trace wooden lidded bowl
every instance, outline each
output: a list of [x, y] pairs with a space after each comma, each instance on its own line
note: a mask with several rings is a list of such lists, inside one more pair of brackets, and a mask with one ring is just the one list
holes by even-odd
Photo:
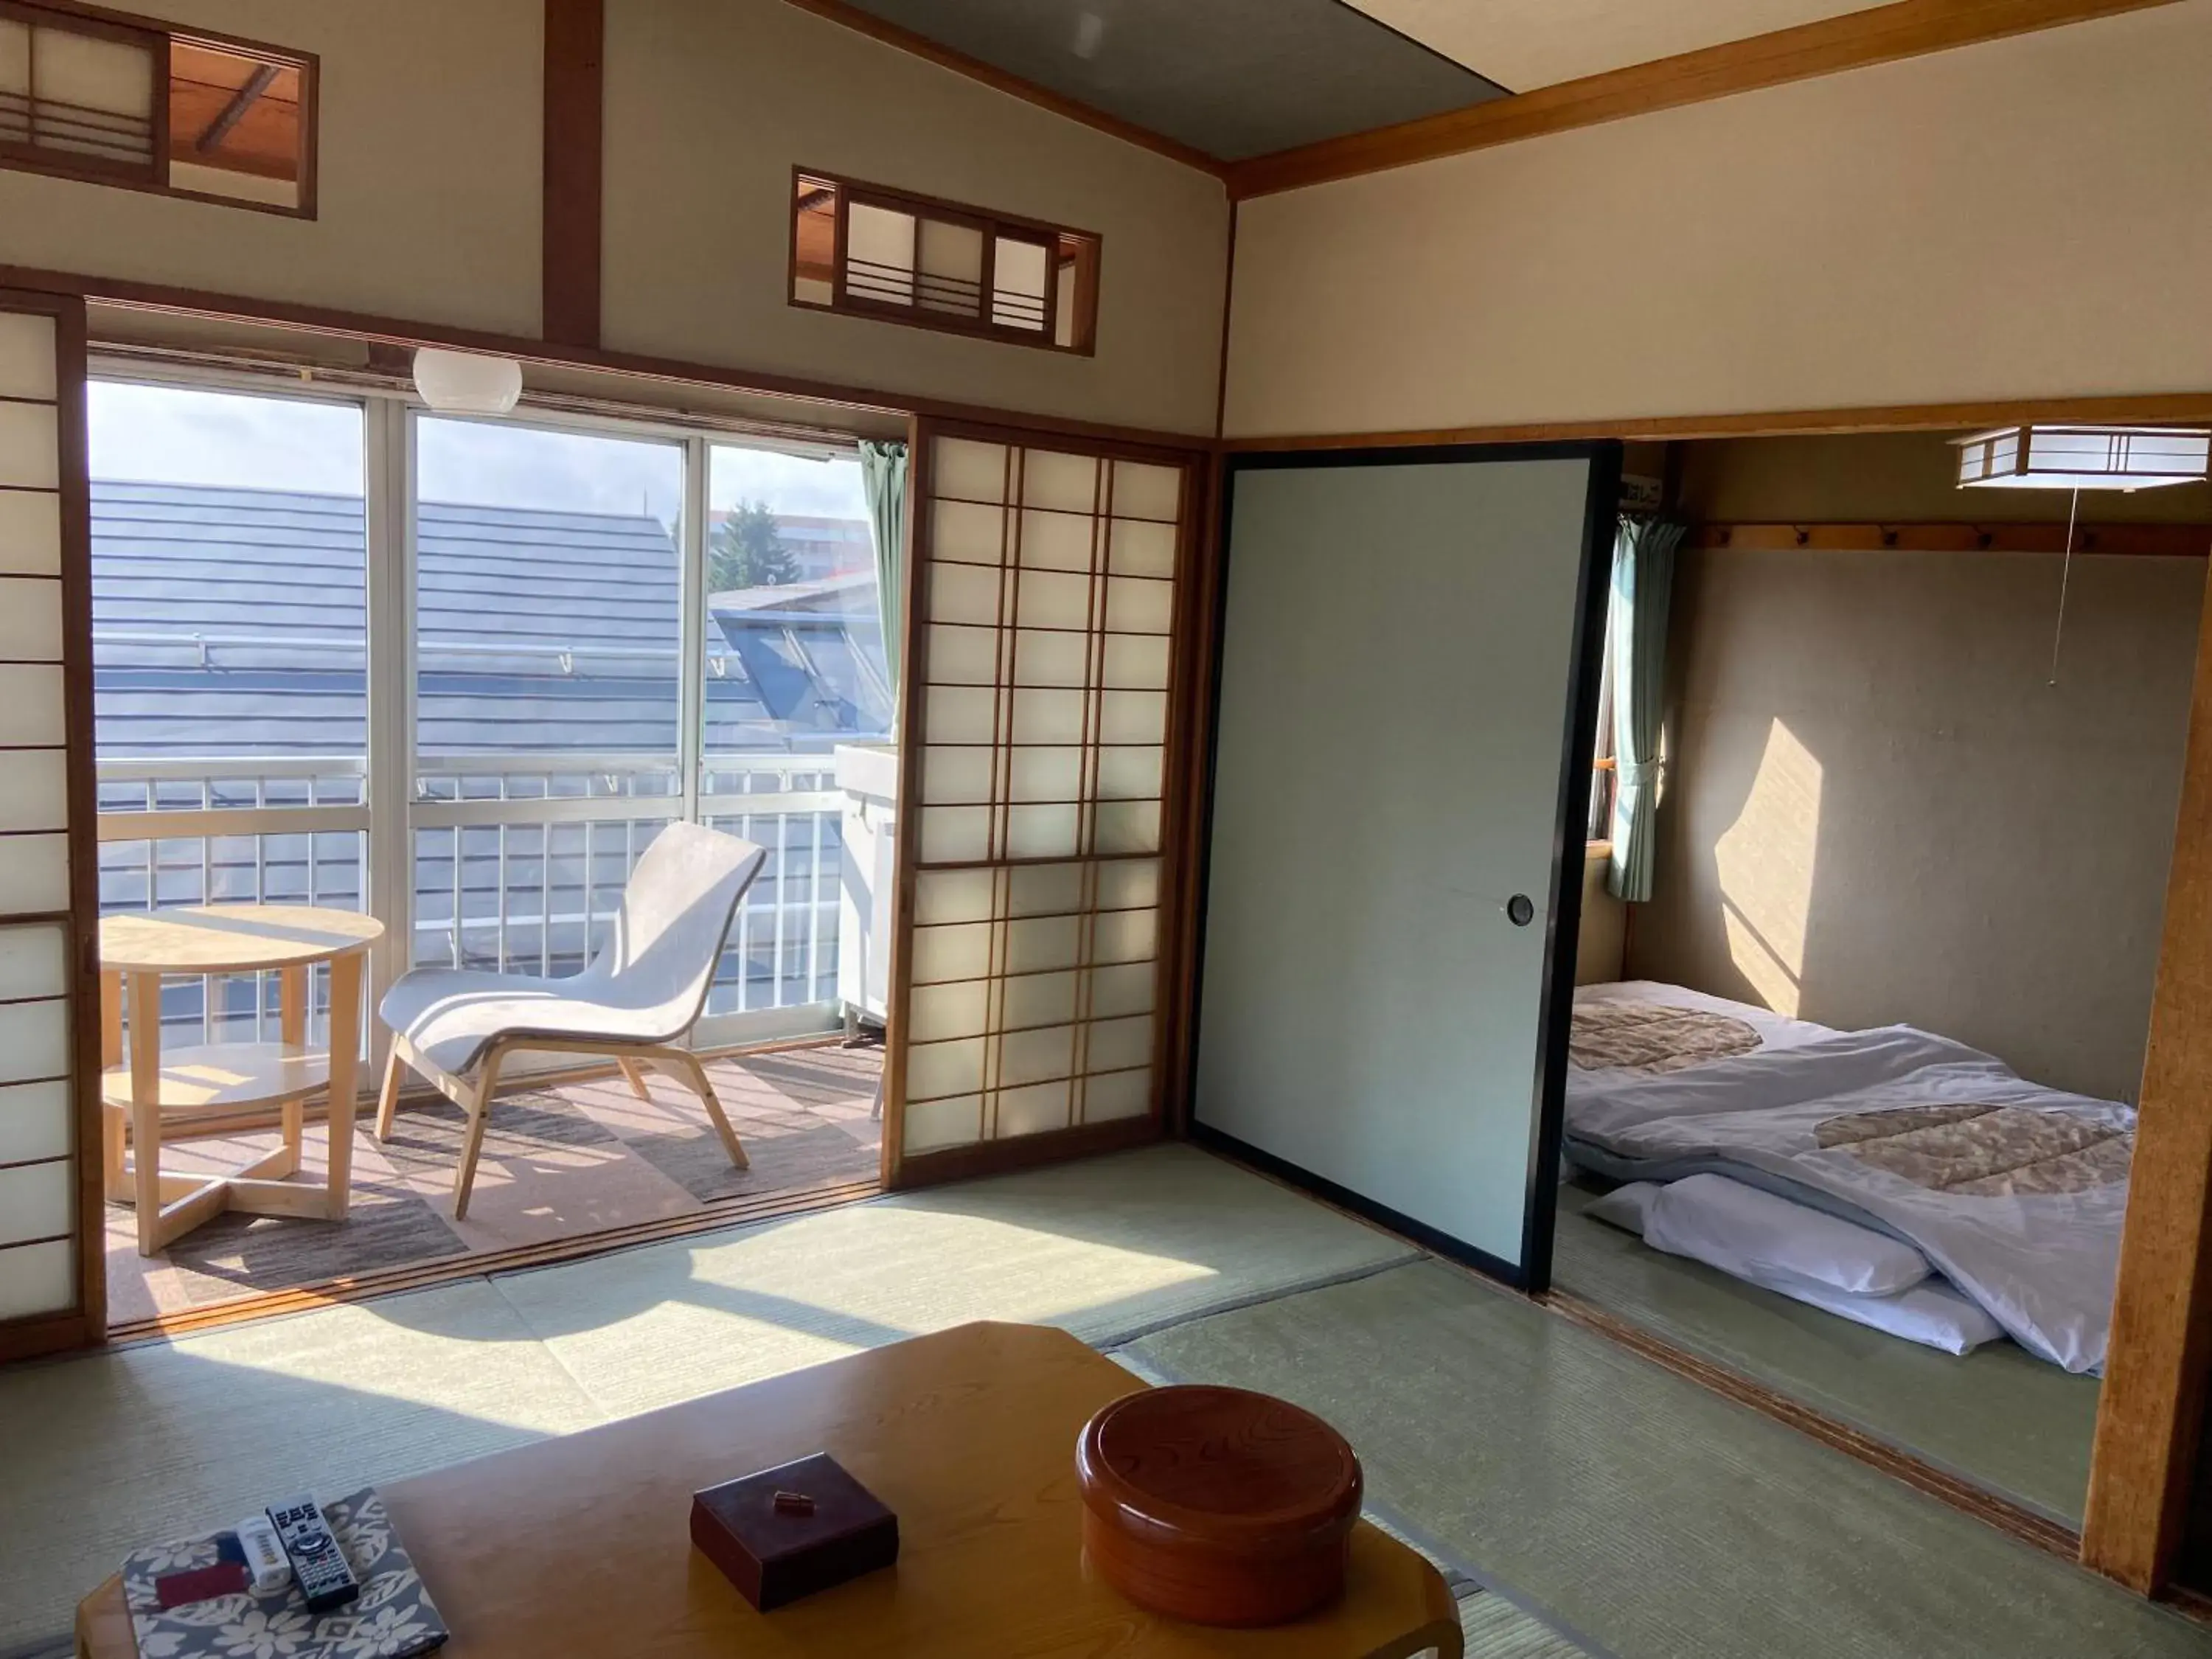
[[1085, 1549], [1102, 1576], [1130, 1600], [1155, 1613], [1208, 1625], [1257, 1626], [1283, 1622], [1314, 1610], [1341, 1594], [1363, 1486], [1360, 1465], [1345, 1438], [1319, 1418], [1282, 1400], [1244, 1390], [1210, 1386], [1171, 1386], [1132, 1394], [1102, 1408], [1083, 1429], [1077, 1449]]

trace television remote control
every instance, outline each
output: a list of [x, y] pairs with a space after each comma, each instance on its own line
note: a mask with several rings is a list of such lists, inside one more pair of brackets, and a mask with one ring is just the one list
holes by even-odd
[[289, 1560], [309, 1613], [319, 1613], [353, 1601], [359, 1595], [360, 1584], [319, 1506], [311, 1495], [305, 1495], [268, 1508], [266, 1513]]

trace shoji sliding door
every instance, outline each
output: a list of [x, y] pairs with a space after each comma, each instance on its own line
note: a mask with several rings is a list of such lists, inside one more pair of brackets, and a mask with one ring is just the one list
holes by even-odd
[[1605, 571], [1618, 491], [1618, 447], [1601, 445], [1237, 457], [1231, 464], [1193, 1107], [1195, 1132], [1516, 1283], [1540, 1289], [1548, 1271], [1562, 1080], [1582, 871]]
[[84, 314], [79, 301], [0, 290], [0, 1359], [100, 1340], [105, 1312], [96, 1100], [97, 1045], [89, 672], [89, 609], [84, 437]]
[[1195, 474], [1174, 457], [1027, 441], [1020, 434], [925, 429], [916, 449], [914, 605], [902, 754], [900, 894], [888, 1079], [893, 1178], [903, 1184], [1125, 1144], [1158, 1133], [1172, 913], [1180, 879], [1175, 852], [1187, 793], [1179, 785], [1185, 544]]

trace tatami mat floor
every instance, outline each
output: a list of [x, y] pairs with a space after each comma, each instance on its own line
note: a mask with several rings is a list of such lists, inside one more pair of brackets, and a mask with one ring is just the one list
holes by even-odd
[[1918, 1659], [1928, 1654], [2011, 1659], [2212, 1659], [2212, 1633], [1665, 1370], [1598, 1334], [1189, 1146], [1168, 1146], [665, 1242], [595, 1258], [0, 1372], [0, 1649], [61, 1632], [72, 1602], [131, 1546], [246, 1510], [271, 1492], [387, 1480], [972, 1318], [1060, 1324], [1150, 1377], [1239, 1382], [1303, 1401], [1344, 1429], [1363, 1455], [1373, 1512], [1437, 1559], [1462, 1588], [1471, 1651], [1501, 1659]]
[[[708, 1073], [750, 1160], [748, 1170], [735, 1170], [696, 1098], [671, 1079], [648, 1073], [649, 1101], [641, 1101], [619, 1077], [502, 1095], [493, 1107], [467, 1218], [453, 1217], [453, 1185], [464, 1120], [459, 1109], [441, 1099], [408, 1103], [388, 1144], [377, 1142], [365, 1117], [354, 1136], [351, 1212], [343, 1224], [228, 1214], [187, 1235], [154, 1259], [137, 1254], [131, 1209], [109, 1206], [106, 1257], [111, 1325], [202, 1310], [345, 1277], [445, 1263], [465, 1273], [471, 1259], [671, 1218], [708, 1215], [719, 1206], [817, 1187], [872, 1181], [878, 1173], [880, 1124], [870, 1115], [882, 1050], [827, 1045], [712, 1060]], [[164, 1152], [171, 1168], [235, 1166], [277, 1143], [272, 1132], [180, 1145]], [[318, 1180], [327, 1167], [327, 1127], [315, 1123], [304, 1137], [307, 1176]]]
[[715, 1231], [529, 1271], [467, 1277], [432, 1289], [231, 1325], [173, 1340], [0, 1370], [0, 1650], [65, 1631], [73, 1605], [137, 1544], [176, 1537], [298, 1490], [342, 1492], [422, 1472], [973, 1319], [1059, 1325], [1104, 1348], [1180, 1320], [1384, 1269], [1418, 1257], [1413, 1248], [1188, 1147], [1170, 1145]]
[[2096, 1377], [2069, 1374], [2003, 1340], [1963, 1357], [1948, 1355], [1851, 1323], [1684, 1259], [1651, 1249], [1632, 1235], [1580, 1213], [1594, 1194], [1572, 1184], [1561, 1188], [1553, 1285], [1637, 1327], [2049, 1519], [2078, 1529], [2086, 1494], [2100, 1385]]
[[1872, 1468], [1657, 1366], [1607, 1338], [1440, 1262], [1425, 1261], [1182, 1324], [1133, 1344], [1133, 1356], [1158, 1376], [1260, 1389], [1308, 1406], [1348, 1435], [1365, 1466], [1368, 1501], [1595, 1651], [1634, 1659], [2212, 1659], [2212, 1632], [1929, 1497]]

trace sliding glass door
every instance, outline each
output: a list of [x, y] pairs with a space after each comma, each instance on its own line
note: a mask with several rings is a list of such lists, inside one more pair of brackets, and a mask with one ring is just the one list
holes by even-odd
[[[101, 909], [230, 902], [302, 902], [372, 910], [389, 930], [369, 994], [409, 968], [432, 964], [546, 977], [577, 972], [602, 942], [635, 862], [665, 824], [690, 818], [757, 841], [771, 855], [738, 917], [695, 1042], [720, 1045], [831, 1029], [842, 951], [872, 943], [846, 939], [838, 907], [845, 798], [835, 777], [839, 748], [889, 743], [893, 694], [884, 665], [873, 547], [854, 451], [832, 443], [771, 449], [650, 422], [448, 419], [383, 398], [276, 395], [250, 385], [100, 382], [89, 387]], [[169, 983], [163, 1022], [193, 1043], [273, 1038], [280, 1012], [273, 975]], [[317, 980], [311, 1042], [327, 1026], [327, 989]]]
[[803, 1034], [834, 1025], [840, 948], [839, 893], [842, 796], [835, 780], [838, 747], [886, 741], [892, 696], [884, 666], [872, 548], [856, 460], [848, 450], [761, 448], [672, 430], [461, 420], [417, 414], [412, 421], [411, 705], [412, 962], [544, 976], [575, 973], [603, 944], [635, 862], [666, 823], [699, 821], [763, 845], [769, 857], [735, 920], [696, 1042], [724, 1043]]
[[[270, 902], [360, 909], [368, 906], [369, 616], [364, 490], [364, 408], [356, 401], [99, 381], [89, 388], [94, 669], [98, 735], [100, 905], [103, 913], [205, 903]], [[278, 1040], [281, 1016], [277, 974], [166, 981], [161, 1006], [165, 1048]], [[328, 969], [312, 970], [308, 1042], [323, 1042], [328, 1018]]]
[[412, 608], [411, 963], [552, 977], [578, 973], [605, 939], [633, 864], [662, 827], [684, 813], [679, 757], [684, 447], [679, 443], [421, 416], [414, 422]]
[[787, 1023], [835, 1006], [843, 953], [888, 952], [889, 937], [863, 926], [858, 910], [841, 920], [846, 810], [861, 811], [838, 783], [839, 751], [878, 750], [890, 744], [896, 695], [886, 667], [874, 550], [858, 460], [717, 443], [705, 446], [702, 602], [696, 610], [699, 710], [696, 812], [703, 822], [764, 847], [769, 858], [738, 914], [709, 1001], [710, 1030]]

